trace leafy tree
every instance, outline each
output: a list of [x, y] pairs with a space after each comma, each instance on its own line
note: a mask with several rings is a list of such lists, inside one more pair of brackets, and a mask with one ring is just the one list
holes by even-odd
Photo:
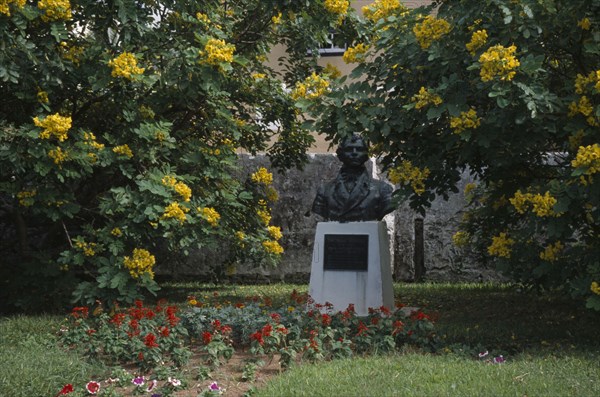
[[[496, 261], [499, 267], [525, 284], [557, 290], [587, 300], [588, 307], [600, 310], [600, 105], [600, 2], [580, 0], [565, 2], [550, 0], [458, 0], [438, 1], [428, 8], [409, 10], [394, 0], [377, 0], [365, 10], [365, 18], [356, 29], [361, 33], [344, 55], [345, 61], [357, 63], [350, 80], [332, 91], [327, 100], [328, 106], [318, 108], [316, 126], [334, 140], [353, 132], [362, 132], [369, 138], [393, 182], [399, 184], [396, 200], [409, 199], [412, 208], [423, 213], [436, 195], [446, 196], [455, 191], [462, 172], [466, 170], [477, 178], [477, 185], [468, 185], [469, 211], [464, 214], [461, 230], [455, 236], [456, 243], [470, 243], [480, 253], [482, 260]], [[305, 109], [317, 111], [306, 103]]]
[[[246, 181], [237, 166], [237, 150], [241, 148], [251, 153], [267, 151], [273, 165], [281, 169], [301, 165], [313, 138], [302, 126], [295, 99], [319, 100], [304, 79], [313, 76], [327, 88], [328, 75], [312, 75], [316, 62], [305, 54], [346, 18], [354, 18], [344, 1], [205, 0], [199, 1], [121, 0], [0, 0], [0, 182], [3, 292], [18, 306], [28, 297], [56, 298], [83, 275], [74, 295], [79, 301], [132, 301], [142, 290], [157, 291], [153, 268], [157, 262], [175, 262], [194, 248], [223, 247], [228, 266], [242, 260], [275, 263], [281, 253], [280, 229], [270, 223], [270, 208], [277, 195], [270, 185], [272, 175], [267, 169], [256, 170]], [[271, 47], [281, 42], [289, 47], [284, 81], [264, 63]], [[53, 290], [51, 280], [61, 280], [68, 286], [57, 284]]]

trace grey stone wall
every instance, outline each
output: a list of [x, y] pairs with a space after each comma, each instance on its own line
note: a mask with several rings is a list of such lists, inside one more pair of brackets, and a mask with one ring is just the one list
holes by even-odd
[[[414, 278], [415, 231], [414, 227], [416, 219], [423, 219], [425, 280], [446, 281], [480, 281], [501, 278], [494, 270], [483, 267], [467, 252], [457, 249], [452, 243], [452, 236], [455, 232], [465, 205], [463, 193], [451, 195], [448, 201], [441, 199], [435, 200], [424, 218], [410, 209], [406, 203], [385, 218], [390, 232], [394, 279], [411, 282]], [[273, 185], [279, 193], [279, 199], [272, 211], [272, 223], [281, 227], [284, 234], [281, 244], [285, 249], [280, 265], [275, 269], [243, 267], [237, 269], [236, 277], [240, 278], [297, 281], [308, 281], [310, 271], [314, 233], [319, 217], [309, 212], [318, 187], [324, 181], [334, 178], [339, 171], [340, 163], [334, 154], [312, 154], [303, 170], [291, 170], [283, 174], [274, 173]], [[188, 263], [178, 267], [177, 273], [198, 274], [206, 273], [209, 264], [218, 262], [219, 255], [212, 252], [200, 252], [192, 254]], [[240, 155], [241, 178], [263, 166], [270, 170], [268, 159], [263, 156]], [[383, 178], [379, 173], [373, 160], [367, 166], [375, 178]], [[466, 174], [459, 187], [461, 193], [466, 183], [471, 182]]]

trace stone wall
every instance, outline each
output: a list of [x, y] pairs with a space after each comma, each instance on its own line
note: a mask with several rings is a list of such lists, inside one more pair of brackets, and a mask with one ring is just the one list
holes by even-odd
[[[406, 203], [384, 219], [387, 224], [391, 239], [390, 243], [394, 278], [403, 281], [413, 281], [415, 274], [414, 258], [415, 254], [415, 223], [422, 219], [423, 225], [423, 250], [425, 270], [424, 280], [453, 281], [459, 280], [472, 281], [490, 280], [500, 278], [495, 271], [483, 267], [467, 252], [462, 251], [453, 246], [451, 238], [457, 228], [465, 203], [462, 193], [450, 195], [448, 202], [441, 199], [435, 200], [424, 218], [412, 211]], [[337, 174], [341, 164], [334, 154], [310, 154], [308, 163], [303, 170], [294, 169], [282, 174], [274, 173], [273, 185], [279, 193], [279, 201], [274, 205], [272, 223], [281, 227], [284, 234], [281, 243], [285, 250], [280, 265], [274, 269], [244, 267], [237, 269], [236, 277], [243, 279], [301, 281], [309, 281], [314, 234], [319, 217], [309, 212], [318, 187], [322, 182], [334, 178]], [[209, 265], [218, 262], [219, 255], [212, 251], [194, 253], [186, 264], [180, 264], [176, 273], [206, 275]], [[270, 170], [268, 159], [263, 156], [240, 155], [241, 178], [263, 166]], [[375, 162], [371, 160], [367, 164], [370, 171], [375, 178], [380, 178]], [[471, 182], [466, 174], [458, 188], [461, 193], [466, 183]]]

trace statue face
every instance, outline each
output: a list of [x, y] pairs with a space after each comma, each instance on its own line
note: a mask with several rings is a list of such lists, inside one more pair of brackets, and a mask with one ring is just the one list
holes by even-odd
[[338, 153], [340, 159], [345, 165], [353, 167], [359, 167], [363, 165], [368, 159], [368, 149], [366, 143], [361, 139], [356, 139], [354, 140], [348, 140], [343, 142]]

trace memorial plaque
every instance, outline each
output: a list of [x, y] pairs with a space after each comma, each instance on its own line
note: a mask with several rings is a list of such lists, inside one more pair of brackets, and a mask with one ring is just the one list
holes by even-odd
[[324, 234], [324, 263], [323, 261], [324, 270], [335, 270], [364, 271], [368, 271], [368, 255], [369, 235]]

